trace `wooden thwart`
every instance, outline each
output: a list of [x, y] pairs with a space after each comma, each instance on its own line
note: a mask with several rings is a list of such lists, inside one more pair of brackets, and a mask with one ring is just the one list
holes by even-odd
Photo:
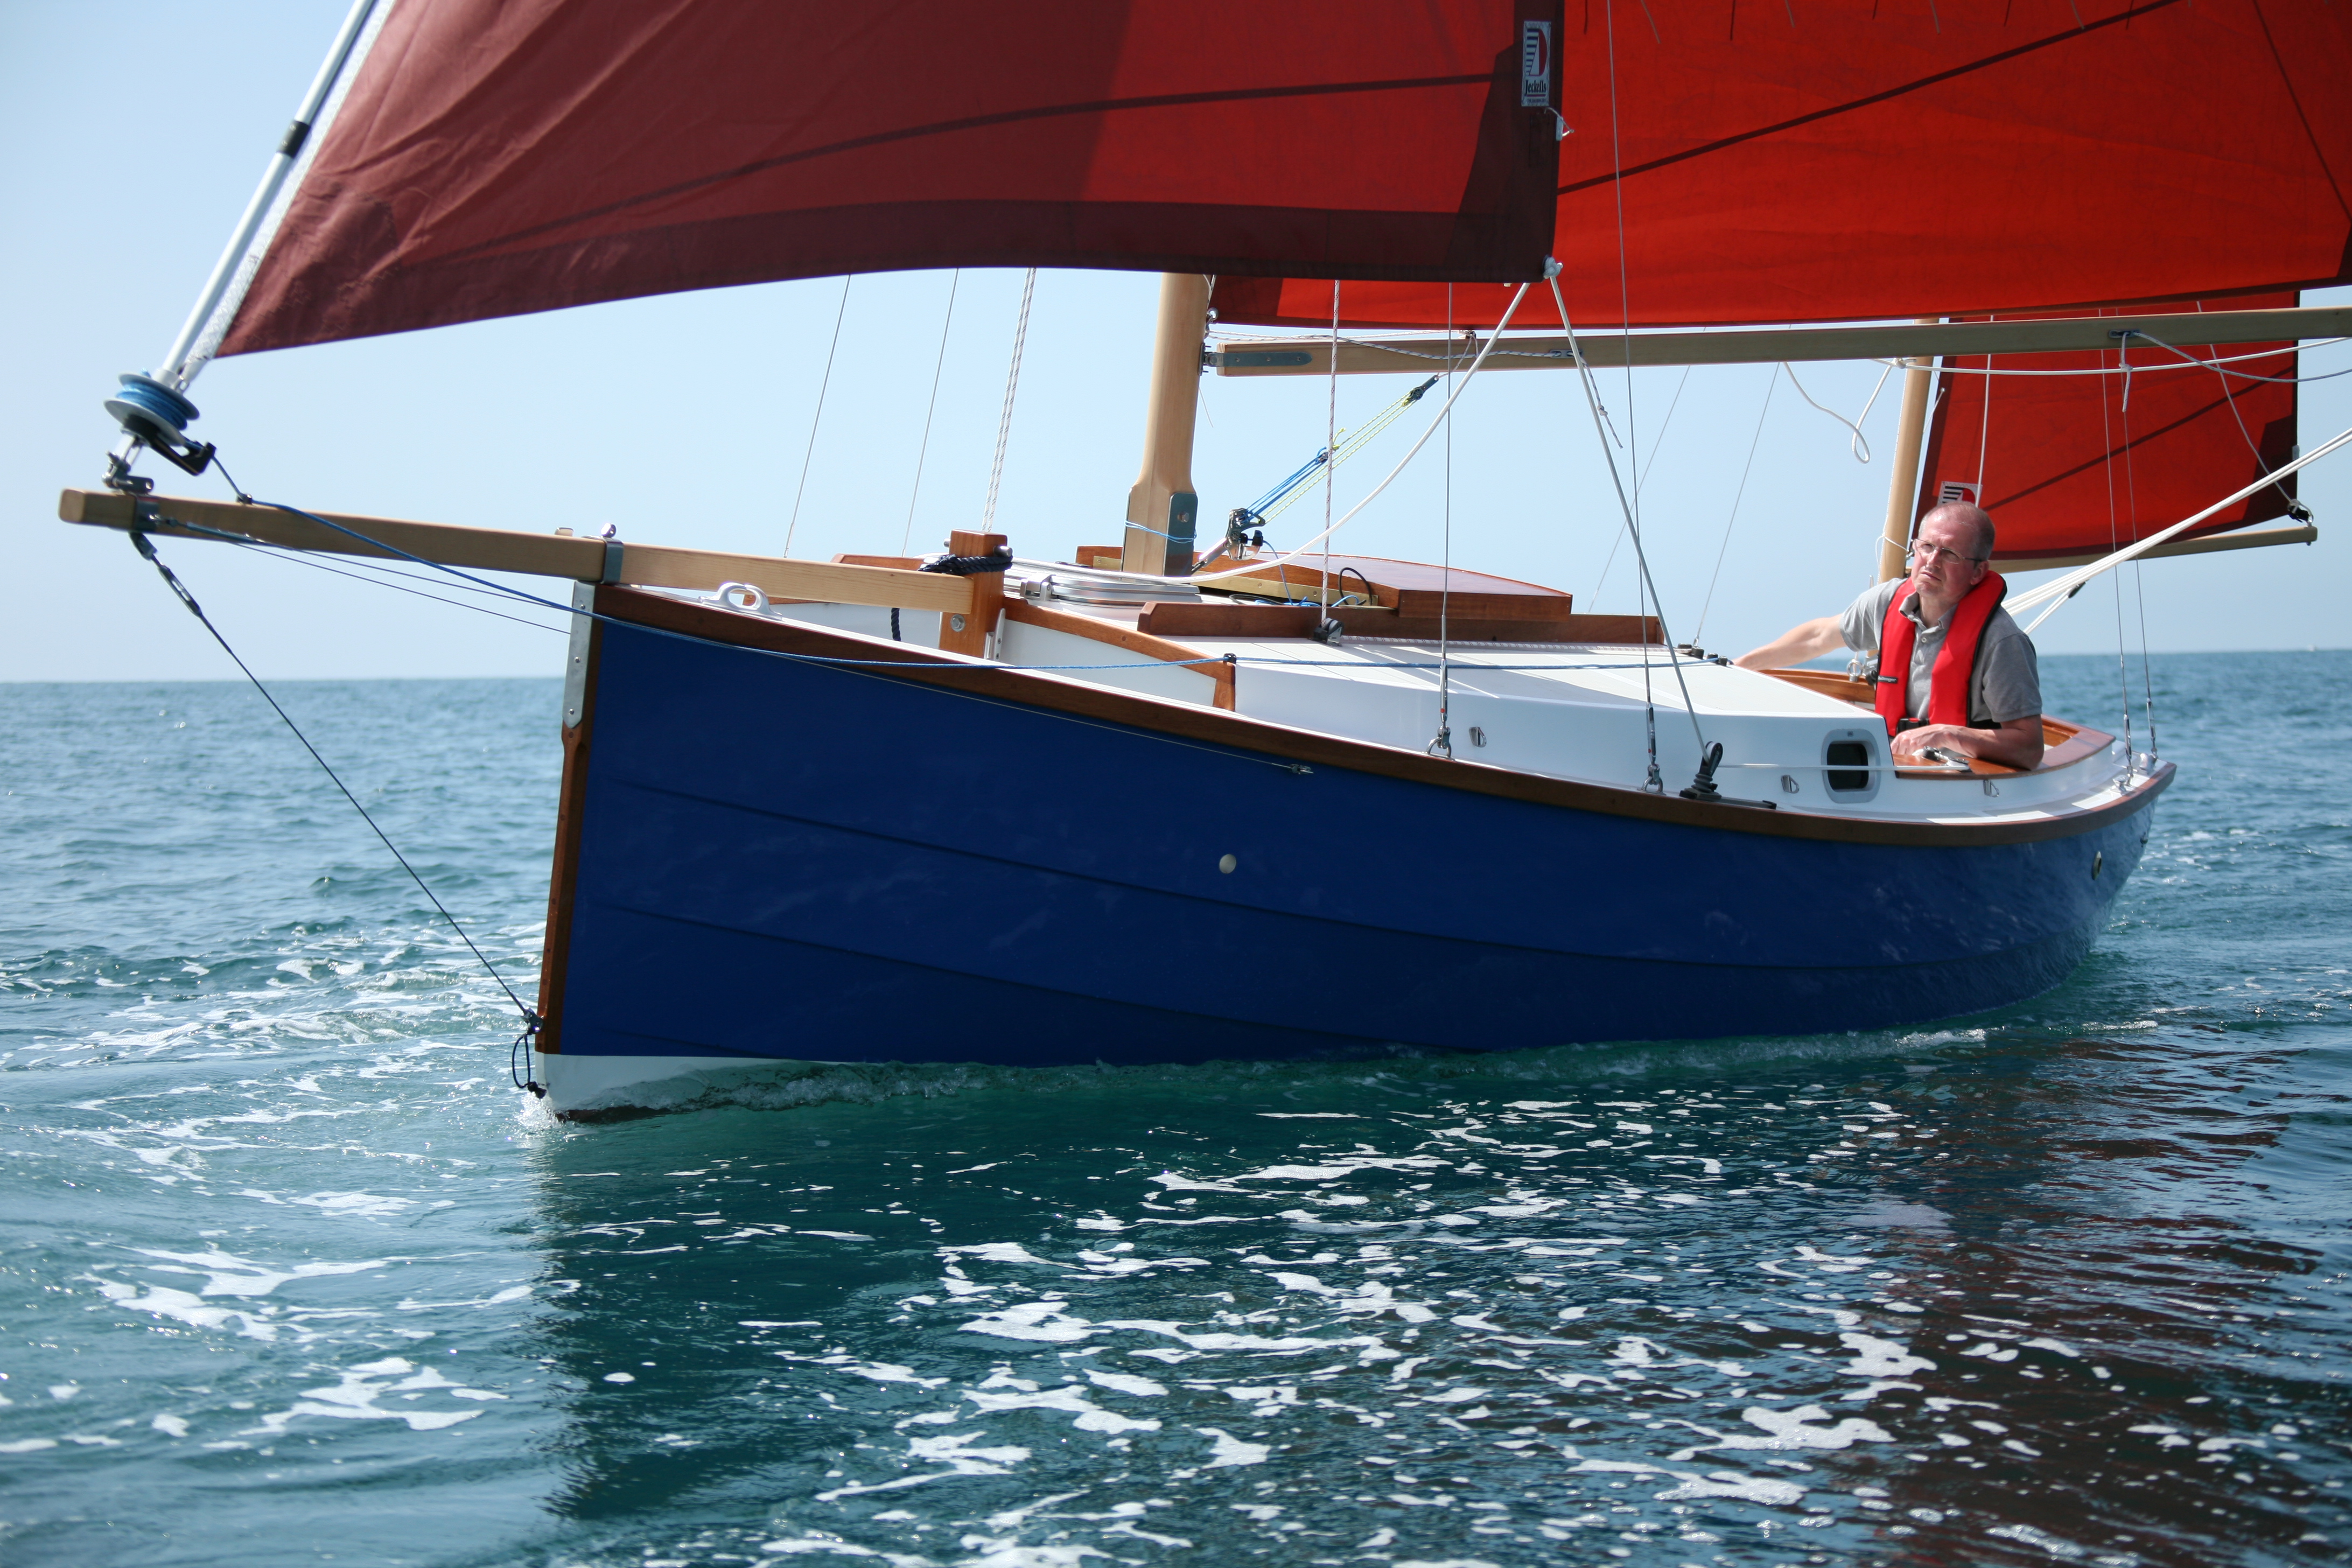
[[[179, 524], [194, 523], [283, 548], [353, 556], [399, 559], [399, 551], [436, 563], [467, 569], [595, 582], [606, 579], [606, 542], [598, 539], [329, 513], [319, 514], [392, 549], [377, 549], [294, 514], [266, 507], [173, 497], [134, 498], [110, 491], [64, 490], [58, 513], [65, 521], [194, 539], [212, 537]], [[635, 585], [709, 591], [730, 581], [754, 584], [772, 599], [870, 605], [969, 615], [974, 606], [973, 579], [889, 568], [632, 543], [624, 543], [615, 580]], [[141, 521], [141, 507], [152, 508], [152, 521]]]

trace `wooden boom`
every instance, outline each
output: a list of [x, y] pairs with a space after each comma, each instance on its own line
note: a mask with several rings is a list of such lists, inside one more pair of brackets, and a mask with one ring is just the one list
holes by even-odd
[[[2352, 307], [2306, 307], [2277, 310], [2032, 320], [1638, 333], [1579, 332], [1576, 344], [1594, 368], [1689, 364], [1778, 363], [2018, 353], [2116, 348], [2116, 332], [2131, 328], [2179, 347], [2352, 336]], [[1475, 333], [1452, 339], [1437, 336], [1339, 341], [1338, 374], [1425, 374], [1446, 365], [1466, 366], [1481, 347]], [[1206, 358], [1221, 376], [1330, 374], [1329, 338], [1305, 336], [1287, 340], [1229, 340]], [[1571, 366], [1565, 334], [1507, 338], [1486, 360], [1486, 370]], [[2149, 345], [2133, 343], [2151, 356], [2142, 365], [2179, 363]]]
[[375, 548], [299, 515], [269, 507], [162, 496], [142, 497], [69, 489], [61, 493], [58, 516], [70, 522], [198, 540], [216, 537], [187, 524], [237, 535], [279, 548], [347, 555], [399, 559], [401, 551], [428, 562], [471, 570], [704, 591], [731, 581], [754, 584], [772, 599], [881, 605], [965, 616], [974, 608], [973, 579], [907, 570], [614, 542], [557, 534], [325, 513], [318, 514], [389, 548]]

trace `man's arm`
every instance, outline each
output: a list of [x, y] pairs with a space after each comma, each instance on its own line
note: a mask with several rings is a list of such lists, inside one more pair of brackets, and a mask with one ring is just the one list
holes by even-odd
[[1733, 663], [1742, 668], [1763, 669], [1793, 666], [1845, 647], [1840, 616], [1831, 616], [1805, 622], [1776, 639], [1736, 658]]
[[1897, 758], [1918, 756], [1930, 747], [1939, 747], [1980, 759], [2030, 771], [2039, 765], [2045, 748], [2041, 717], [2037, 714], [2004, 722], [1996, 729], [1986, 730], [1948, 725], [1927, 725], [1907, 730], [1894, 738], [1892, 747]]

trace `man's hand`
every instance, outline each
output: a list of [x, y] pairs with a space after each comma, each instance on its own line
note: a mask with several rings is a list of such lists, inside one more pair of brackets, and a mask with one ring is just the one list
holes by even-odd
[[1766, 669], [1797, 665], [1843, 647], [1845, 644], [1839, 616], [1825, 616], [1799, 625], [1780, 637], [1731, 661], [1738, 667], [1751, 669]]
[[1991, 731], [1936, 723], [1905, 731], [1894, 738], [1891, 747], [1897, 760], [1918, 760], [1928, 748], [1937, 747], [2027, 771], [2039, 765], [2044, 751], [2042, 720], [2038, 715], [2009, 721]]

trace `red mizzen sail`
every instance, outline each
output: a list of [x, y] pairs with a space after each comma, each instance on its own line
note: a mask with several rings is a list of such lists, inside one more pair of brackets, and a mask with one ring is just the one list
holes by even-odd
[[[2294, 378], [2298, 358], [2291, 342], [2169, 350], [2137, 339], [2126, 351], [1957, 358], [1947, 362], [1923, 461], [1919, 513], [1944, 500], [1975, 500], [1993, 516], [1997, 529], [1996, 562], [2103, 552], [2174, 524], [2293, 458], [2296, 441], [2297, 387], [2271, 378]], [[2287, 515], [2296, 489], [2290, 475], [2190, 531], [2194, 538]], [[1972, 371], [2116, 371], [2126, 360], [2133, 370], [2126, 393], [2123, 375], [1987, 375]], [[2297, 297], [2287, 294], [2229, 300], [2230, 306], [2252, 309], [2290, 308]], [[2167, 309], [2196, 310], [2200, 301], [2180, 300]], [[2189, 368], [2183, 354], [2215, 367]]]
[[[2352, 277], [2352, 6], [2300, 0], [1722, 0], [1706, 5], [1571, 0], [1561, 49], [1563, 112], [1575, 132], [1562, 145], [1556, 244], [1567, 303], [1579, 327], [1848, 320], [2043, 310], [2323, 284]], [[1343, 321], [1355, 326], [1492, 325], [1503, 290], [1352, 281], [1342, 290]], [[1330, 322], [1328, 279], [1223, 279], [1216, 301], [1223, 322], [1311, 327]], [[1520, 325], [1549, 324], [1523, 309]]]
[[1538, 278], [1550, 241], [1558, 169], [1549, 47], [1529, 103], [1528, 22], [1559, 32], [1559, 0], [930, 0], [822, 5], [718, 0], [398, 0], [320, 142], [223, 343], [229, 354], [684, 289], [872, 269], [1022, 265], [1500, 280]]

